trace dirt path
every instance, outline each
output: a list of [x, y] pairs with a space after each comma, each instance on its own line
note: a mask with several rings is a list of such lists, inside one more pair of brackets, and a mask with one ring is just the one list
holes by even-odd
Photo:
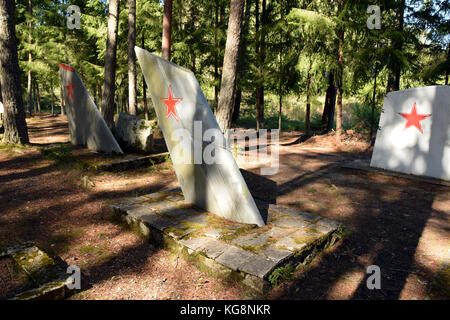
[[[281, 136], [279, 173], [266, 177], [267, 184], [277, 187], [276, 203], [315, 213], [343, 222], [349, 228], [348, 237], [335, 248], [314, 261], [307, 273], [299, 271], [294, 278], [271, 291], [267, 298], [276, 299], [426, 299], [431, 292], [433, 297], [442, 297], [430, 290], [432, 280], [449, 250], [450, 188], [341, 168], [341, 161], [356, 158], [371, 158], [365, 144], [354, 140], [348, 140], [337, 148], [332, 136], [315, 137], [302, 144], [294, 143], [299, 133], [292, 133]], [[254, 297], [251, 293], [236, 285], [209, 277], [167, 251], [154, 248], [112, 222], [108, 205], [120, 198], [139, 195], [177, 186], [176, 178], [170, 163], [118, 173], [95, 173], [84, 169], [87, 162], [100, 160], [98, 156], [84, 156], [81, 163], [78, 156], [64, 153], [63, 148], [44, 156], [36, 146], [21, 148], [0, 147], [0, 246], [31, 240], [47, 252], [59, 257], [67, 263], [81, 266], [85, 290], [72, 299], [240, 299]], [[47, 117], [29, 120], [31, 141], [36, 144], [61, 143], [68, 141], [67, 128], [63, 117]], [[366, 268], [371, 265], [379, 265], [382, 277], [382, 290], [372, 290], [366, 288]], [[260, 174], [258, 165], [240, 164], [246, 169], [256, 174]], [[261, 186], [260, 197], [269, 199], [272, 194]], [[87, 176], [94, 184], [83, 185], [83, 176]]]

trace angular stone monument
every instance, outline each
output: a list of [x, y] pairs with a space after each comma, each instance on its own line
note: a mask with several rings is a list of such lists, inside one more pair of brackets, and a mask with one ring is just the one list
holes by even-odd
[[90, 150], [103, 152], [108, 154], [115, 153], [123, 154], [123, 152], [107, 125], [76, 71], [73, 67], [61, 63], [59, 67], [61, 83], [63, 89], [71, 141], [73, 145], [85, 146]]
[[[165, 140], [186, 202], [191, 203], [221, 217], [237, 222], [265, 226], [264, 221], [231, 153], [223, 144], [225, 139], [206, 99], [194, 74], [190, 71], [135, 46], [137, 56], [152, 98], [159, 124]], [[217, 161], [210, 164], [206, 163], [202, 157], [206, 149], [212, 147]], [[212, 142], [204, 143], [206, 131], [216, 133], [215, 138]], [[197, 155], [201, 158], [199, 162]]]
[[430, 86], [389, 93], [385, 98], [375, 145], [370, 166], [403, 173], [429, 177], [446, 180], [450, 180], [450, 86]]

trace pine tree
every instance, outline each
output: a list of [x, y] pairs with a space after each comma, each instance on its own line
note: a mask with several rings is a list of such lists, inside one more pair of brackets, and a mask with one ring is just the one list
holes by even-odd
[[15, 6], [13, 1], [5, 0], [0, 0], [0, 18], [2, 22], [0, 25], [0, 72], [1, 94], [5, 110], [3, 119], [5, 132], [4, 133], [3, 142], [10, 144], [24, 144], [29, 142], [29, 140], [22, 97], [22, 90], [20, 80], [20, 73], [17, 50], [15, 30]]

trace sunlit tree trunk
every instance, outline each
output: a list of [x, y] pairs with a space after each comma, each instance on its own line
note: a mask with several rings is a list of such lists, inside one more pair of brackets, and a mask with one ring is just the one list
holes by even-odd
[[117, 46], [118, 21], [119, 7], [119, 0], [110, 0], [109, 5], [108, 27], [105, 59], [104, 82], [103, 96], [102, 101], [102, 113], [106, 123], [110, 129], [114, 129], [114, 107], [115, 85], [116, 58]]
[[136, 0], [129, 0], [128, 31], [128, 71], [129, 93], [129, 113], [135, 115], [137, 111], [136, 108], [137, 101], [136, 88], [137, 81], [136, 78], [136, 57], [134, 48], [136, 43]]
[[[27, 84], [27, 95], [28, 101], [27, 101], [29, 112], [31, 118], [33, 111], [32, 90], [32, 74], [31, 70], [28, 71]], [[32, 0], [28, 0], [28, 12], [30, 16], [30, 19], [28, 23], [28, 44], [31, 48], [32, 43], [32, 32], [33, 26], [31, 18], [33, 14], [32, 5]], [[32, 56], [31, 49], [30, 49], [28, 53], [28, 60], [29, 66], [31, 66], [32, 60]]]
[[17, 39], [15, 33], [15, 2], [8, 0], [0, 0], [0, 19], [3, 23], [0, 23], [0, 70], [1, 96], [4, 106], [4, 115], [3, 119], [4, 127], [4, 133], [3, 142], [10, 144], [15, 144], [19, 143], [24, 144], [29, 142], [28, 133], [23, 102], [17, 50]]
[[217, 116], [218, 123], [223, 132], [227, 129], [231, 128], [231, 123], [233, 108], [235, 89], [237, 68], [240, 38], [243, 13], [243, 8], [244, 0], [231, 0], [230, 7], [230, 12], [224, 58], [222, 78]]
[[164, 0], [164, 9], [163, 22], [162, 45], [162, 57], [167, 60], [171, 60], [171, 36], [172, 14], [172, 0]]

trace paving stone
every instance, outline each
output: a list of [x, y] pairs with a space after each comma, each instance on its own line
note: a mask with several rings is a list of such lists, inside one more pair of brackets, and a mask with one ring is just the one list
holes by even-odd
[[197, 211], [198, 212], [193, 211], [191, 214], [187, 215], [186, 216], [182, 221], [186, 221], [186, 222], [198, 224], [206, 226], [206, 225], [208, 221], [208, 215], [205, 213], [204, 213]]
[[240, 270], [241, 267], [248, 261], [256, 258], [256, 255], [250, 252], [240, 248], [231, 245], [227, 245], [227, 247], [224, 251], [216, 260], [219, 263], [235, 271]]
[[256, 247], [263, 246], [270, 239], [269, 235], [265, 233], [257, 235], [252, 233], [252, 234], [241, 236], [233, 240], [232, 243], [239, 246], [252, 246]]
[[221, 232], [219, 230], [215, 229], [208, 229], [210, 230], [206, 230], [204, 233], [205, 236], [210, 237], [216, 239], [220, 238], [221, 234]]
[[166, 196], [166, 199], [169, 200], [176, 202], [179, 201], [183, 201], [184, 199], [184, 197], [182, 195], [178, 194], [174, 194], [172, 195]]
[[315, 214], [311, 213], [304, 212], [294, 209], [285, 207], [277, 206], [278, 212], [282, 215], [286, 215], [308, 221], [313, 223], [318, 221], [321, 217]]
[[288, 216], [283, 216], [271, 222], [271, 224], [279, 227], [290, 228], [302, 228], [310, 225], [310, 223], [300, 219]]
[[251, 233], [247, 235], [241, 236], [233, 240], [232, 243], [241, 246], [252, 246], [257, 247], [264, 246], [269, 241], [273, 239], [278, 239], [287, 235], [293, 232], [293, 230], [289, 230], [277, 227], [274, 227], [260, 234]]
[[172, 227], [178, 223], [175, 221], [170, 220], [153, 213], [143, 215], [138, 218], [147, 223], [151, 226], [161, 231], [162, 231], [167, 228]]
[[205, 237], [197, 237], [195, 238], [183, 239], [179, 241], [182, 244], [192, 250], [196, 251], [200, 248], [204, 247], [207, 240], [209, 240], [209, 238]]
[[216, 259], [224, 253], [229, 247], [226, 243], [215, 239], [207, 238], [206, 237], [207, 240], [203, 243], [203, 247], [199, 249], [201, 251], [205, 253], [208, 257], [212, 259]]
[[142, 203], [142, 205], [154, 210], [160, 211], [166, 209], [174, 208], [174, 203], [166, 200], [162, 200], [164, 201], [158, 201], [147, 203]]
[[327, 218], [322, 218], [316, 222], [316, 225], [322, 226], [334, 229], [337, 229], [340, 225], [341, 227], [341, 223], [337, 221], [332, 220]]
[[239, 268], [241, 271], [254, 275], [258, 277], [263, 278], [277, 265], [277, 261], [271, 260], [259, 255], [255, 255], [248, 260], [244, 261], [242, 265]]
[[260, 253], [263, 254], [269, 258], [279, 263], [292, 256], [294, 254], [290, 251], [281, 249], [273, 245], [272, 245], [262, 249]]
[[303, 229], [295, 232], [275, 243], [275, 246], [281, 248], [285, 248], [291, 251], [296, 251], [300, 250], [310, 243], [321, 237], [321, 235], [316, 233], [312, 233], [308, 232]]

